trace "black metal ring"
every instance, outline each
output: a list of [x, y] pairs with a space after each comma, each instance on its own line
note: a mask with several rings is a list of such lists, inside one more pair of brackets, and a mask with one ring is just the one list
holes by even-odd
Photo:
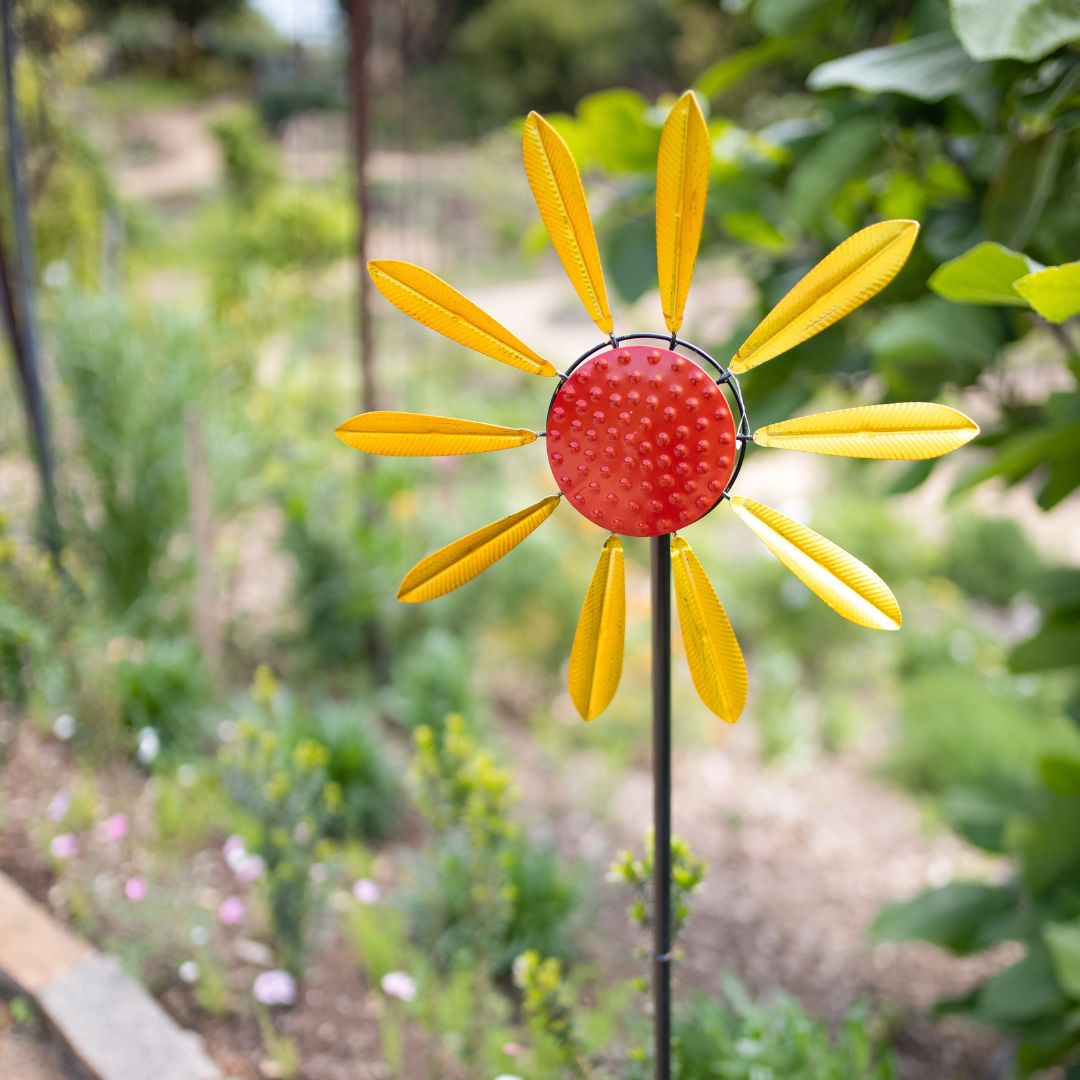
[[627, 341], [644, 339], [666, 342], [670, 352], [674, 350], [673, 345], [690, 351], [713, 367], [719, 375], [716, 381], [717, 385], [728, 387], [737, 406], [739, 414], [737, 437], [738, 454], [735, 466], [724, 490], [712, 508], [698, 520], [703, 520], [727, 497], [742, 468], [747, 443], [752, 440], [747, 413], [738, 379], [734, 374], [703, 349], [676, 336], [646, 332], [638, 332], [617, 336], [613, 334], [608, 338], [580, 355], [564, 373], [560, 373], [559, 383], [552, 395], [548, 410], [549, 414], [555, 398], [563, 383], [579, 365], [597, 353], [612, 347], [612, 341], [616, 343], [615, 348]]

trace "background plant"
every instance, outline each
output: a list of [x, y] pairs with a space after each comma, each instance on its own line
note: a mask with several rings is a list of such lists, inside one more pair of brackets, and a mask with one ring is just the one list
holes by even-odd
[[316, 863], [333, 814], [341, 808], [341, 790], [327, 779], [328, 752], [321, 746], [307, 739], [291, 742], [284, 737], [276, 703], [280, 693], [268, 668], [258, 671], [251, 695], [261, 719], [240, 721], [233, 740], [222, 749], [220, 758], [227, 790], [249, 821], [252, 852], [260, 857], [266, 870], [263, 881], [269, 926], [275, 950], [287, 970], [299, 981], [304, 976], [310, 946], [311, 920], [317, 899], [310, 869]]

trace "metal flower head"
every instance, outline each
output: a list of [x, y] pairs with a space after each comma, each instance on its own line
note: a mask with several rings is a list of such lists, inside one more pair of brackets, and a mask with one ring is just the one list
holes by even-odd
[[548, 460], [559, 492], [465, 536], [421, 561], [405, 576], [396, 595], [404, 602], [429, 601], [466, 583], [512, 550], [551, 515], [563, 497], [583, 516], [609, 532], [582, 608], [569, 663], [569, 691], [576, 707], [586, 721], [598, 716], [611, 701], [621, 676], [624, 644], [625, 596], [622, 537], [670, 536], [677, 611], [692, 680], [703, 702], [724, 721], [736, 721], [748, 695], [745, 663], [728, 618], [698, 558], [678, 531], [704, 517], [722, 501], [792, 573], [839, 614], [863, 627], [898, 630], [902, 617], [894, 595], [876, 573], [826, 538], [769, 507], [730, 492], [748, 443], [857, 458], [920, 460], [940, 456], [963, 445], [979, 432], [974, 422], [954, 409], [928, 402], [872, 405], [802, 417], [750, 432], [738, 376], [821, 332], [879, 292], [896, 275], [912, 249], [919, 227], [914, 221], [884, 221], [862, 229], [826, 256], [770, 312], [725, 366], [678, 336], [701, 235], [712, 154], [707, 125], [692, 92], [680, 97], [664, 124], [659, 147], [656, 202], [657, 264], [666, 334], [615, 335], [595, 236], [577, 166], [561, 136], [536, 112], [524, 124], [523, 151], [526, 174], [553, 246], [585, 308], [606, 339], [562, 372], [443, 280], [408, 262], [374, 261], [368, 267], [375, 284], [389, 301], [419, 322], [487, 356], [530, 374], [558, 379], [542, 432], [444, 417], [394, 412], [368, 412], [344, 422], [336, 432], [348, 446], [382, 455], [458, 455], [523, 446], [544, 436]]

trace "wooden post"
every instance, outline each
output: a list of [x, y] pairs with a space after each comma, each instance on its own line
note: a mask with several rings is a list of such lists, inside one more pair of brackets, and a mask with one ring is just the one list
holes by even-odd
[[190, 515], [196, 577], [192, 616], [194, 633], [215, 681], [219, 678], [222, 652], [220, 622], [218, 618], [213, 559], [214, 532], [213, 527], [212, 492], [206, 454], [204, 432], [201, 414], [196, 407], [190, 407], [185, 414], [185, 433]]

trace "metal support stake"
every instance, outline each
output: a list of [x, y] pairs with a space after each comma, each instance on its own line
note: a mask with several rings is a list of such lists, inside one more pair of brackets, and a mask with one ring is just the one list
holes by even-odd
[[658, 1080], [670, 1080], [671, 1010], [671, 664], [671, 536], [663, 535], [652, 538], [651, 559], [652, 585], [652, 646], [654, 830], [654, 891], [653, 902], [654, 958], [653, 991], [654, 997], [655, 1075]]

